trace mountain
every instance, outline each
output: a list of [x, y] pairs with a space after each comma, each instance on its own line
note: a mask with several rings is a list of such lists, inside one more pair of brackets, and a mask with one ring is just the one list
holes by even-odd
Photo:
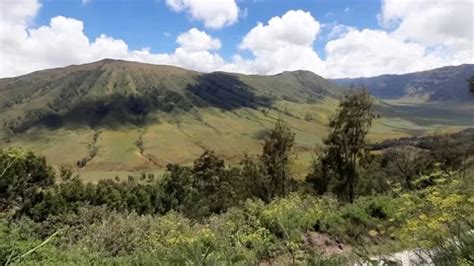
[[[159, 173], [170, 163], [190, 164], [206, 149], [212, 149], [230, 164], [239, 162], [245, 154], [255, 155], [261, 152], [261, 142], [279, 117], [289, 123], [295, 135], [294, 150], [297, 156], [292, 167], [295, 173], [305, 173], [314, 155], [314, 147], [320, 145], [327, 132], [327, 123], [336, 110], [344, 90], [334, 83], [308, 71], [292, 71], [270, 76], [248, 75], [221, 72], [201, 73], [176, 67], [106, 59], [93, 63], [40, 71], [14, 78], [0, 79], [0, 148], [18, 145], [45, 156], [55, 166], [66, 165], [81, 174], [81, 178], [94, 181], [99, 178], [119, 176], [124, 177], [138, 172]], [[369, 135], [370, 141], [429, 133], [440, 128], [444, 130], [457, 130], [473, 124], [474, 105], [421, 103], [407, 104], [387, 103], [378, 100], [376, 108], [381, 118], [377, 119]]]
[[411, 101], [426, 101], [430, 102], [455, 101], [472, 102], [474, 99], [474, 95], [469, 92], [469, 85], [467, 81], [474, 75], [474, 64], [465, 64], [458, 66], [449, 66], [426, 71], [412, 73], [399, 75], [385, 75], [365, 78], [355, 78], [333, 79], [335, 83], [342, 86], [359, 85], [366, 86], [371, 93], [375, 96], [382, 99], [401, 99]]
[[140, 124], [146, 123], [150, 113], [158, 111], [169, 113], [190, 112], [198, 108], [211, 107], [227, 110], [245, 107], [251, 108], [270, 107], [275, 100], [284, 99], [295, 102], [321, 100], [325, 97], [334, 97], [340, 94], [340, 89], [334, 84], [311, 72], [305, 71], [286, 72], [272, 76], [243, 75], [218, 72], [206, 74], [175, 67], [106, 59], [94, 63], [42, 71], [14, 78], [0, 79], [0, 111], [3, 128], [11, 133], [20, 133], [34, 126], [39, 125], [55, 128], [65, 125], [80, 125], [95, 126], [127, 123]]

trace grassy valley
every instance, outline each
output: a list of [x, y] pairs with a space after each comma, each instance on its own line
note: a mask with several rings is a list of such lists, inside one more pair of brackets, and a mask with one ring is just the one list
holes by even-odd
[[[163, 173], [149, 173], [121, 180], [114, 178], [96, 180], [77, 175], [68, 166], [54, 170], [46, 159], [20, 147], [0, 149], [0, 263], [5, 264], [36, 265], [87, 264], [230, 265], [355, 265], [359, 263], [391, 263], [397, 265], [406, 261], [439, 265], [471, 265], [473, 261], [474, 159], [474, 129], [452, 134], [438, 132], [432, 136], [409, 137], [394, 139], [383, 138], [391, 119], [372, 126], [372, 121], [379, 120], [371, 97], [365, 90], [349, 93], [334, 109], [322, 135], [313, 135], [313, 140], [322, 138], [318, 152], [302, 150], [304, 138], [297, 134], [314, 134], [301, 126], [297, 127], [267, 113], [261, 117], [271, 125], [263, 132], [259, 131], [260, 146], [253, 156], [235, 157], [222, 156], [225, 150], [216, 151], [195, 145], [206, 150], [186, 164], [168, 163]], [[167, 151], [171, 156], [190, 155], [185, 145], [175, 142], [183, 152], [165, 145], [147, 146], [147, 139], [165, 135], [164, 128], [170, 135], [185, 134], [187, 140], [200, 138], [203, 142], [209, 132], [202, 124], [192, 125], [193, 130], [162, 122], [147, 128], [120, 128], [84, 132], [89, 142], [85, 146], [88, 153], [81, 164], [102, 168], [122, 169], [139, 163], [160, 167], [161, 158], [153, 156], [148, 150]], [[206, 120], [230, 129], [226, 131], [228, 139], [240, 126], [221, 112], [207, 110], [210, 116]], [[315, 160], [298, 176], [293, 169], [306, 151]], [[245, 148], [234, 144], [221, 145], [223, 131], [206, 140], [215, 150], [222, 147]], [[105, 166], [95, 160], [104, 156], [118, 164]], [[74, 149], [66, 146], [57, 154], [66, 156]], [[374, 144], [367, 141], [368, 133], [374, 139], [386, 139]], [[63, 137], [68, 137], [68, 131], [62, 130]], [[294, 114], [286, 118], [299, 120]]]
[[[283, 73], [273, 76], [242, 75], [222, 73], [203, 74], [174, 67], [151, 65], [121, 61], [104, 60], [91, 64], [44, 71], [12, 79], [3, 79], [0, 83], [0, 94], [4, 96], [0, 110], [2, 114], [3, 132], [0, 147], [20, 145], [46, 157], [55, 167], [66, 166], [81, 174], [82, 178], [93, 181], [118, 176], [122, 178], [143, 173], [162, 173], [168, 163], [189, 164], [206, 149], [213, 149], [231, 164], [240, 161], [245, 153], [255, 154], [259, 151], [261, 142], [268, 130], [279, 117], [289, 123], [296, 134], [295, 149], [298, 155], [293, 166], [296, 175], [303, 175], [313, 159], [313, 152], [327, 132], [326, 127], [330, 118], [335, 112], [338, 100], [343, 92], [341, 88], [310, 72], [300, 71]], [[373, 142], [391, 138], [432, 133], [439, 130], [449, 132], [472, 126], [473, 108], [471, 104], [445, 103], [408, 103], [400, 101], [377, 101], [376, 108], [379, 117], [368, 137]]]

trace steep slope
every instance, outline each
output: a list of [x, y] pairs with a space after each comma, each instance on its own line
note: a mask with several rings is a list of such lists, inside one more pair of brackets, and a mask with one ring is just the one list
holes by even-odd
[[271, 106], [273, 101], [280, 99], [296, 101], [316, 101], [324, 98], [337, 96], [339, 89], [333, 84], [313, 73], [304, 71], [288, 72], [273, 76], [249, 76], [219, 72], [205, 74], [170, 66], [164, 66], [106, 59], [95, 63], [42, 71], [19, 77], [0, 80], [0, 111], [3, 128], [12, 133], [20, 133], [34, 126], [39, 125], [56, 128], [66, 125], [83, 126], [121, 125], [125, 123], [130, 123], [138, 125], [147, 123], [151, 113], [158, 111], [169, 113], [189, 112], [197, 108], [212, 107], [228, 110], [244, 107], [254, 108]]
[[459, 101], [468, 102], [474, 100], [474, 95], [469, 92], [469, 85], [467, 81], [474, 75], [474, 64], [466, 64], [458, 66], [449, 66], [426, 71], [419, 72], [400, 75], [385, 75], [365, 78], [343, 79], [335, 79], [334, 82], [342, 86], [359, 85], [365, 85], [373, 95], [382, 99], [401, 99], [413, 101], [428, 101], [432, 102], [439, 101]]

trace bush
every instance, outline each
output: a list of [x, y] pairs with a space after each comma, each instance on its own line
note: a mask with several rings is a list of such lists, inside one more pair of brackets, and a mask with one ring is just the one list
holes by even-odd
[[11, 148], [4, 150], [0, 150], [0, 211], [13, 206], [19, 207], [26, 202], [35, 199], [40, 190], [53, 185], [55, 177], [52, 169], [47, 163], [44, 157], [38, 157], [32, 153], [19, 148]]

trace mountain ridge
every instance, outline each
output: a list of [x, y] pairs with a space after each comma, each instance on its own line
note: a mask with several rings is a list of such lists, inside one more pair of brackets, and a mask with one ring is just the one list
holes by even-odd
[[468, 79], [474, 75], [474, 64], [462, 64], [455, 66], [447, 66], [424, 71], [402, 74], [388, 74], [371, 77], [352, 78], [330, 79], [337, 84], [346, 87], [353, 85], [359, 85], [367, 87], [372, 94], [377, 97], [386, 100], [399, 100], [429, 102], [458, 101], [473, 101], [474, 97], [469, 91]]
[[2, 126], [13, 133], [19, 133], [39, 124], [58, 128], [69, 121], [94, 126], [99, 125], [114, 116], [119, 122], [145, 123], [148, 114], [155, 111], [174, 112], [188, 112], [195, 108], [212, 107], [228, 110], [243, 107], [255, 108], [272, 106], [272, 101], [282, 99], [293, 101], [317, 101], [327, 97], [338, 97], [342, 90], [336, 85], [309, 71], [286, 72], [271, 76], [247, 75], [221, 72], [203, 73], [172, 66], [148, 64], [121, 60], [105, 59], [96, 62], [41, 71], [13, 78], [0, 79], [0, 113], [3, 117]]

